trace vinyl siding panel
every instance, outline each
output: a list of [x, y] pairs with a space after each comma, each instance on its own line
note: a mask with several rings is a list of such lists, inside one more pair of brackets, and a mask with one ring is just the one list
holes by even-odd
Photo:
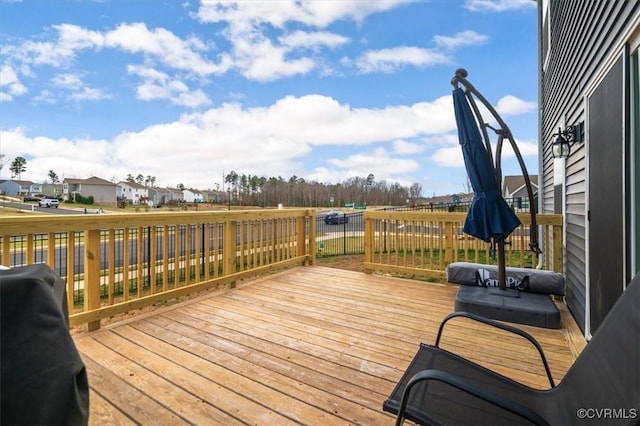
[[[544, 42], [549, 44], [546, 60], [541, 54], [539, 90], [540, 132], [542, 146], [540, 191], [542, 212], [553, 213], [554, 161], [551, 154], [552, 135], [562, 128], [583, 121], [588, 129], [585, 98], [597, 83], [610, 64], [615, 49], [619, 49], [626, 29], [639, 12], [640, 1], [550, 0], [547, 21], [538, 23], [541, 33], [547, 24], [551, 30], [547, 41], [545, 33], [541, 38], [541, 48], [545, 48]], [[572, 147], [572, 155], [566, 162], [565, 174], [566, 212], [566, 244], [565, 271], [567, 286], [567, 303], [581, 328], [585, 331], [586, 299], [586, 195], [587, 189], [586, 148], [584, 144], [577, 144]]]

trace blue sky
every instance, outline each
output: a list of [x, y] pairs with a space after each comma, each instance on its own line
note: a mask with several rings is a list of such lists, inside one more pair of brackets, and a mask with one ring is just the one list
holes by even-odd
[[[458, 142], [452, 105], [450, 80], [457, 68], [467, 68], [470, 82], [494, 105], [512, 130], [531, 174], [537, 174], [537, 3], [531, 0], [433, 0], [429, 1], [247, 0], [243, 1], [81, 0], [0, 0], [0, 153], [5, 155], [1, 178], [9, 178], [8, 162], [19, 155], [27, 159], [27, 170], [21, 178], [43, 183], [52, 169], [61, 177], [78, 178], [97, 176], [117, 182], [129, 175], [155, 176], [157, 186], [184, 186], [210, 190], [222, 185], [223, 172], [288, 178], [294, 175], [312, 181], [335, 183], [351, 177], [374, 174], [375, 179], [407, 185], [419, 182], [425, 196], [465, 192], [466, 175]], [[521, 173], [512, 153], [506, 149], [502, 158], [504, 175]]]

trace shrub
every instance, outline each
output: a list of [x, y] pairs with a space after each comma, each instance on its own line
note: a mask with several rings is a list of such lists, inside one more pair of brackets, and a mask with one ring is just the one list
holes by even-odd
[[78, 193], [76, 193], [74, 199], [75, 199], [75, 203], [80, 204], [84, 204], [93, 205], [94, 203], [94, 197], [92, 196], [85, 197]]

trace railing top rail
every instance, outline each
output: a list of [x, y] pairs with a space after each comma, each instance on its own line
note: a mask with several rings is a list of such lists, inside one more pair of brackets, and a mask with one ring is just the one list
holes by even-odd
[[[364, 211], [365, 219], [371, 219], [418, 220], [438, 221], [447, 222], [464, 222], [467, 215], [466, 212], [410, 211]], [[538, 225], [563, 225], [563, 216], [560, 214], [537, 214], [537, 220]], [[517, 213], [518, 217], [523, 224], [529, 224], [531, 219], [529, 213]]]
[[0, 218], [0, 233], [5, 235], [30, 233], [53, 232], [60, 232], [89, 229], [101, 229], [161, 225], [181, 223], [197, 223], [235, 221], [270, 219], [275, 218], [301, 218], [312, 215], [313, 211], [309, 209], [292, 209], [280, 210], [265, 210], [228, 211], [214, 212], [209, 211], [201, 212], [174, 212], [130, 213], [85, 214], [73, 215], [49, 214], [38, 216], [18, 217], [10, 216]]

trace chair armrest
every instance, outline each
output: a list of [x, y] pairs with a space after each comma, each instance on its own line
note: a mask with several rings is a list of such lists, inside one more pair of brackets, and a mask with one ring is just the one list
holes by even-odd
[[525, 419], [536, 425], [549, 425], [546, 419], [536, 412], [518, 402], [492, 392], [474, 385], [452, 374], [439, 370], [423, 370], [412, 377], [409, 381], [404, 389], [396, 421], [396, 426], [401, 426], [404, 421], [404, 415], [411, 390], [417, 383], [428, 380], [432, 380], [445, 383], [490, 403], [504, 410], [508, 411]]
[[461, 312], [452, 313], [446, 316], [440, 324], [434, 346], [439, 347], [441, 337], [445, 324], [450, 320], [457, 317], [462, 317], [474, 320], [490, 326], [492, 326], [520, 336], [528, 340], [537, 350], [541, 358], [545, 371], [550, 383], [551, 387], [555, 387], [555, 385], [546, 357], [542, 348], [535, 338], [528, 333], [522, 330], [484, 317], [467, 312]]

